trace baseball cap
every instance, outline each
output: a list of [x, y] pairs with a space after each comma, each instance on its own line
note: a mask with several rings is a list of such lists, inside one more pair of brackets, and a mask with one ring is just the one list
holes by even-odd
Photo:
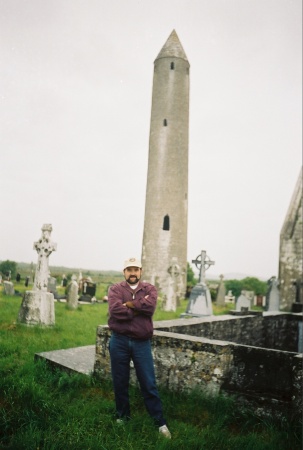
[[142, 266], [141, 261], [135, 258], [128, 258], [124, 263], [123, 270], [124, 270], [129, 267], [136, 267], [141, 268]]

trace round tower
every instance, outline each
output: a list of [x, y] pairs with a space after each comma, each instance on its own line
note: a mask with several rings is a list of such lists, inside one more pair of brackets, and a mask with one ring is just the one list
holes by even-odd
[[189, 119], [189, 62], [174, 29], [154, 62], [154, 69], [149, 148], [144, 230], [142, 252], [143, 279], [155, 284], [162, 293], [166, 294], [172, 282], [172, 276], [177, 277], [178, 291], [180, 295], [185, 293], [186, 285], [187, 255], [188, 178], [188, 141]]

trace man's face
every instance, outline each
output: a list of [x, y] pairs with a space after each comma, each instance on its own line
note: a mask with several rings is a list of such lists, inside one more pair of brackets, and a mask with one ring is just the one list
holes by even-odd
[[141, 277], [142, 269], [137, 267], [126, 267], [128, 268], [124, 269], [124, 275], [125, 279], [129, 284], [133, 285], [138, 283]]

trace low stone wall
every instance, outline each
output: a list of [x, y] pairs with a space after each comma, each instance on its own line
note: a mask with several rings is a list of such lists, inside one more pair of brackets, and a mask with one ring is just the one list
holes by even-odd
[[[170, 321], [155, 322], [154, 326], [155, 330], [152, 342], [157, 380], [158, 384], [172, 390], [186, 391], [198, 388], [210, 395], [216, 395], [220, 393], [233, 394], [243, 402], [253, 405], [264, 413], [282, 413], [289, 409], [298, 412], [302, 411], [302, 355], [297, 353], [242, 344], [225, 340], [213, 339], [216, 329], [219, 336], [235, 336], [239, 339], [245, 335], [248, 342], [249, 334], [248, 329], [252, 331], [253, 338], [260, 345], [265, 339], [271, 328], [278, 327], [283, 323], [286, 328], [292, 320], [284, 318], [280, 315], [272, 315], [269, 321], [269, 317], [251, 316], [240, 317], [222, 316], [194, 319], [182, 319]], [[97, 330], [96, 351], [94, 370], [95, 376], [101, 379], [110, 377], [110, 361], [108, 347], [110, 332], [107, 326], [99, 326]], [[255, 329], [263, 330], [264, 337], [260, 339], [260, 333], [255, 333]], [[132, 373], [131, 382], [136, 383], [136, 376]], [[202, 333], [210, 335], [212, 339], [205, 337]], [[292, 322], [298, 325], [296, 316]], [[286, 339], [277, 338], [280, 343]], [[293, 337], [294, 343], [297, 338]]]

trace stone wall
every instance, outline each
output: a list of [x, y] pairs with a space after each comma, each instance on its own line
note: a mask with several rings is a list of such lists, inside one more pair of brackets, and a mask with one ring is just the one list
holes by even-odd
[[[276, 414], [283, 412], [287, 409], [302, 411], [302, 355], [293, 352], [254, 346], [247, 342], [245, 345], [227, 340], [215, 339], [215, 328], [220, 336], [228, 335], [232, 340], [232, 336], [244, 337], [248, 340], [248, 329], [253, 330], [254, 325], [266, 335], [274, 328], [280, 330], [271, 340], [275, 346], [283, 345], [287, 338], [281, 340], [279, 336], [291, 330], [292, 339], [295, 343], [298, 338], [298, 315], [290, 314], [288, 320], [285, 314], [270, 317], [250, 316], [241, 317], [221, 316], [198, 319], [183, 319], [171, 321], [155, 322], [155, 330], [153, 340], [153, 351], [158, 384], [172, 390], [186, 391], [198, 388], [210, 395], [216, 395], [220, 393], [233, 394], [243, 402], [254, 406], [259, 410]], [[110, 377], [110, 363], [108, 347], [110, 332], [107, 326], [99, 326], [97, 330], [96, 349], [94, 372], [95, 376], [101, 379]], [[136, 383], [135, 373], [131, 374], [131, 382]], [[204, 333], [212, 336], [212, 338], [205, 337]], [[290, 327], [290, 321], [296, 325]]]
[[168, 331], [174, 333], [179, 333], [189, 335], [234, 342], [244, 345], [251, 345], [257, 347], [262, 347], [286, 351], [297, 352], [299, 343], [298, 323], [303, 320], [300, 314], [272, 313], [265, 312], [263, 315], [253, 316], [232, 316], [228, 315], [220, 316], [211, 316], [202, 318], [190, 319], [184, 319], [154, 322], [154, 330]]

